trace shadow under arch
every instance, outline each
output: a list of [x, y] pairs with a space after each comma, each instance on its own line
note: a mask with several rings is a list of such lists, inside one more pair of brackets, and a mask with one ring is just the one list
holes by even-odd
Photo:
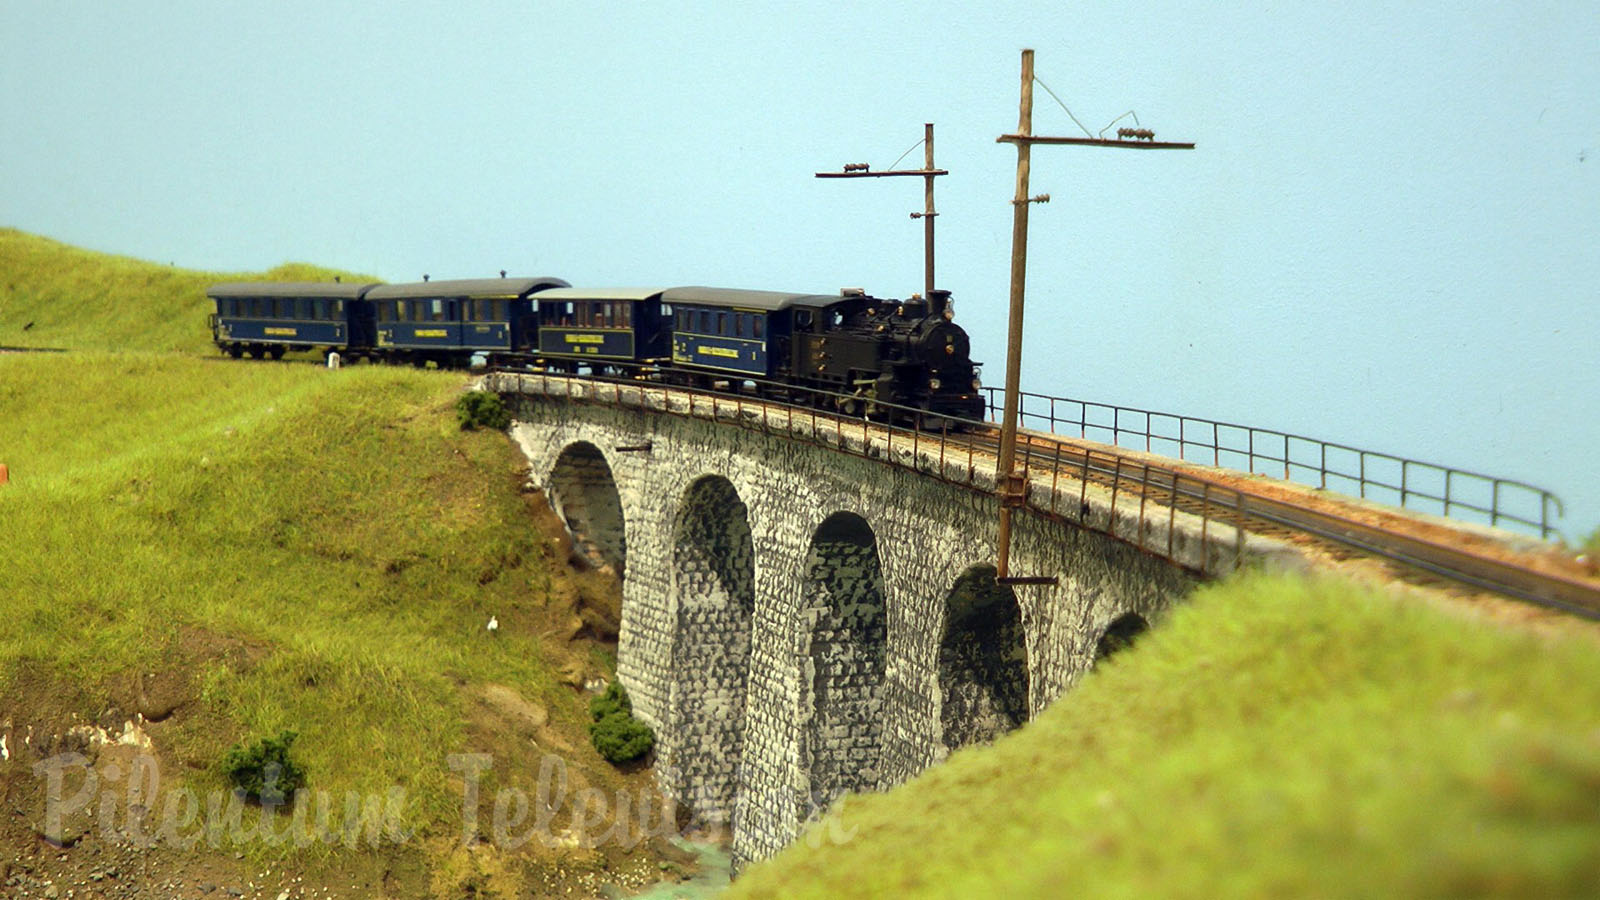
[[721, 476], [706, 476], [694, 482], [684, 493], [674, 520], [671, 584], [678, 603], [672, 645], [674, 764], [678, 780], [678, 799], [689, 807], [696, 822], [710, 826], [729, 825], [735, 812], [746, 723], [746, 705], [754, 597], [754, 554], [747, 509], [733, 485]]
[[887, 652], [887, 625], [884, 584], [875, 535], [867, 521], [854, 513], [836, 512], [820, 523], [811, 540], [805, 569], [800, 621], [805, 657], [802, 661], [801, 762], [809, 777], [809, 796], [802, 799], [802, 818], [819, 812], [844, 793], [872, 790], [879, 786], [882, 753], [883, 689]]
[[602, 452], [593, 443], [579, 441], [564, 448], [553, 467], [546, 492], [549, 503], [566, 525], [580, 554], [596, 567], [608, 566], [621, 578], [625, 572], [626, 551], [624, 514], [613, 473]]
[[1023, 724], [1028, 716], [1029, 676], [1020, 607], [1012, 587], [995, 583], [996, 567], [982, 564], [968, 569], [955, 582], [945, 601], [945, 620], [938, 661], [943, 746], [952, 751], [971, 744], [991, 741]]
[[1119, 652], [1132, 646], [1149, 628], [1149, 623], [1145, 618], [1136, 613], [1129, 612], [1115, 619], [1102, 634], [1096, 643], [1095, 665]]

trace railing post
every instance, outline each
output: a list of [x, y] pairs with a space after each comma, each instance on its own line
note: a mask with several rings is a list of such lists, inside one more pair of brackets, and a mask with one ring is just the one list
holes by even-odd
[[1150, 488], [1150, 468], [1149, 463], [1145, 462], [1142, 468], [1139, 513], [1137, 537], [1138, 546], [1141, 550], [1145, 549], [1146, 512], [1147, 500]]
[[1086, 448], [1082, 448], [1082, 468], [1080, 480], [1080, 501], [1078, 511], [1079, 522], [1087, 522], [1086, 510], [1087, 506], [1087, 484], [1089, 476], [1089, 461], [1090, 451]]
[[1234, 489], [1236, 512], [1235, 510], [1236, 519], [1235, 523], [1236, 529], [1235, 564], [1235, 569], [1240, 568], [1243, 563], [1243, 554], [1245, 537], [1244, 520], [1244, 496], [1242, 492]]
[[1054, 461], [1052, 469], [1051, 496], [1051, 515], [1057, 514], [1057, 495], [1060, 471], [1061, 443], [1059, 440], [1055, 442], [1055, 448]]
[[1174, 556], [1176, 501], [1177, 501], [1180, 475], [1175, 470], [1171, 475], [1172, 490], [1169, 505], [1168, 539], [1166, 559], [1172, 560]]

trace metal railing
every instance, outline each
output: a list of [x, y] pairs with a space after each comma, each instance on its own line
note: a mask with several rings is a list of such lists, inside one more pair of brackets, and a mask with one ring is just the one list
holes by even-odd
[[[1163, 412], [1022, 392], [1018, 415], [1018, 427], [1079, 438], [1283, 480], [1454, 519], [1533, 532], [1546, 539], [1558, 531], [1553, 521], [1565, 515], [1561, 501], [1551, 492], [1526, 483], [1283, 432]], [[989, 422], [998, 423], [1003, 413], [1003, 391], [986, 386]]]

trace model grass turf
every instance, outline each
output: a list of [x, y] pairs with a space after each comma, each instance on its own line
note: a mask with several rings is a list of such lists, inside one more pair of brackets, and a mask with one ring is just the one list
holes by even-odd
[[736, 883], [733, 897], [856, 897], [1581, 896], [1600, 884], [1600, 654], [1591, 640], [1553, 643], [1378, 596], [1342, 583], [1255, 577], [1203, 589], [1135, 646], [1080, 682], [1033, 723], [989, 747], [967, 750], [889, 794], [849, 800], [836, 818]]
[[12, 229], [0, 229], [0, 346], [77, 349], [215, 352], [205, 320], [213, 310], [204, 293], [207, 286], [220, 281], [273, 280], [331, 280], [336, 274], [351, 282], [376, 281], [371, 278], [302, 263], [286, 263], [264, 273], [220, 273], [191, 270], [81, 249]]
[[[0, 697], [54, 697], [60, 716], [95, 721], [136, 675], [192, 666], [194, 702], [163, 728], [160, 746], [171, 753], [163, 775], [204, 791], [228, 788], [217, 762], [233, 743], [293, 728], [309, 789], [382, 795], [393, 785], [406, 790], [408, 827], [448, 835], [459, 827], [461, 796], [445, 758], [462, 750], [469, 714], [464, 696], [485, 683], [504, 684], [549, 712], [551, 723], [582, 741], [588, 712], [556, 678], [533, 629], [505, 627], [491, 638], [483, 624], [496, 613], [508, 625], [549, 600], [553, 549], [529, 521], [529, 506], [516, 488], [521, 465], [502, 434], [460, 431], [452, 410], [462, 379], [452, 374], [376, 367], [330, 371], [312, 366], [85, 353], [64, 369], [55, 355], [0, 355], [6, 457], [15, 475], [0, 492], [5, 549], [0, 555]], [[490, 772], [484, 790], [491, 798], [497, 774]]]

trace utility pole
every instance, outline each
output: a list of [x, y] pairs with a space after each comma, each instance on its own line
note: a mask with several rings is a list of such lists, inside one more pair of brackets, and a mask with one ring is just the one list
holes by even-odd
[[1005, 395], [999, 465], [1000, 503], [996, 581], [1005, 584], [1057, 584], [1055, 576], [1013, 576], [1008, 573], [1013, 510], [1024, 506], [1027, 491], [1026, 476], [1016, 469], [1016, 440], [1025, 285], [1029, 204], [1049, 201], [1049, 194], [1028, 197], [1032, 144], [1057, 144], [1147, 149], [1194, 149], [1194, 143], [1155, 142], [1153, 131], [1122, 129], [1118, 139], [1035, 136], [1031, 132], [1034, 80], [1033, 49], [1022, 50], [1020, 115], [1017, 133], [999, 136], [996, 142], [1016, 144], [1018, 156], [1014, 212]]
[[846, 164], [840, 172], [815, 172], [817, 178], [844, 178], [918, 176], [923, 177], [925, 182], [925, 206], [923, 212], [909, 214], [912, 219], [923, 218], [925, 251], [924, 268], [924, 297], [930, 297], [935, 285], [935, 256], [934, 217], [938, 215], [934, 205], [934, 177], [949, 174], [946, 170], [936, 169], [934, 165], [933, 123], [925, 123], [925, 136], [923, 142], [925, 150], [925, 164], [922, 170], [890, 170], [873, 172], [866, 163]]

